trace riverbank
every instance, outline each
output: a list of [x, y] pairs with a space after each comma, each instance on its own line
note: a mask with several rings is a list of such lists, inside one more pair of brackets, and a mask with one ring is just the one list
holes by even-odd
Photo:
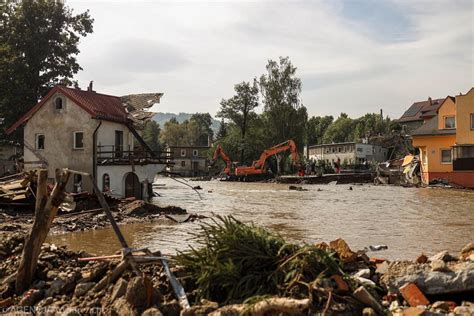
[[[428, 311], [433, 315], [464, 315], [474, 312], [474, 304], [468, 301], [474, 292], [474, 243], [466, 245], [459, 254], [439, 253], [429, 257], [421, 254], [415, 261], [389, 261], [378, 258], [370, 258], [365, 251], [354, 251], [341, 239], [315, 245], [293, 245], [258, 227], [245, 225], [239, 222], [232, 222], [225, 225], [217, 223], [205, 236], [211, 238], [212, 245], [185, 252], [186, 258], [171, 257], [172, 270], [185, 289], [191, 308], [184, 311], [178, 302], [160, 262], [140, 266], [138, 276], [130, 267], [123, 270], [113, 281], [110, 277], [120, 264], [121, 255], [95, 259], [93, 254], [69, 250], [65, 247], [58, 247], [53, 244], [43, 244], [35, 277], [29, 290], [23, 293], [14, 293], [15, 276], [24, 242], [25, 235], [17, 232], [0, 232], [0, 309], [4, 312], [21, 311], [67, 315], [104, 313], [119, 315], [141, 313], [148, 315], [236, 315], [242, 313], [248, 315], [272, 315], [279, 312], [289, 315], [316, 313], [347, 315], [359, 314], [370, 315], [384, 314], [390, 312], [394, 315], [419, 315]], [[291, 274], [291, 278], [275, 279], [276, 288], [271, 287], [268, 280], [261, 284], [255, 283], [255, 279], [277, 271]], [[203, 268], [214, 270], [210, 283], [203, 283], [196, 278], [204, 272]], [[238, 252], [245, 248], [250, 251], [248, 259], [251, 268], [245, 268]], [[239, 283], [246, 278], [250, 280], [246, 291], [232, 292], [231, 288], [244, 286]], [[278, 270], [264, 270], [261, 260], [265, 260], [267, 265], [277, 264]], [[218, 264], [221, 259], [228, 262], [229, 276]], [[200, 260], [212, 261], [217, 259], [215, 267], [200, 264]], [[267, 252], [266, 258], [256, 255], [261, 251]], [[226, 238], [233, 235], [240, 237], [231, 241]], [[208, 255], [199, 260], [202, 251]], [[162, 256], [158, 251], [150, 256]], [[208, 287], [214, 292], [206, 292]], [[235, 297], [230, 301], [225, 297]]]
[[[112, 214], [116, 222], [121, 225], [127, 224], [148, 223], [168, 221], [177, 223], [181, 222], [171, 216], [175, 215], [187, 215], [183, 222], [193, 221], [201, 217], [195, 214], [188, 214], [186, 210], [180, 207], [174, 206], [167, 206], [163, 207], [140, 200], [125, 200], [111, 208]], [[57, 215], [52, 224], [51, 233], [60, 233], [86, 231], [107, 228], [111, 225], [105, 213], [101, 208], [91, 210], [71, 212], [62, 212]], [[33, 224], [34, 214], [28, 212], [10, 211], [4, 211], [0, 210], [0, 231], [20, 231], [25, 232], [29, 230]]]

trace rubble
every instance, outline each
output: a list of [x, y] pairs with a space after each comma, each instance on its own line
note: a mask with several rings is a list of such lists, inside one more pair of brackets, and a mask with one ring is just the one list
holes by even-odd
[[[181, 222], [172, 217], [172, 215], [188, 215], [184, 222], [194, 221], [204, 218], [202, 215], [192, 214], [188, 214], [185, 209], [173, 206], [162, 207], [140, 200], [124, 200], [117, 205], [113, 210], [113, 215], [116, 222], [120, 224], [145, 223], [160, 221], [172, 221], [177, 223]], [[52, 232], [59, 233], [93, 230], [109, 227], [110, 223], [107, 217], [101, 208], [91, 210], [63, 213], [58, 214], [54, 220], [52, 226]], [[11, 213], [0, 210], [0, 231], [27, 231], [33, 223], [33, 214]]]
[[[162, 266], [159, 262], [139, 266], [140, 274], [136, 274], [128, 264], [114, 282], [104, 282], [120, 264], [121, 256], [116, 255], [97, 257], [87, 253], [70, 251], [66, 247], [43, 243], [34, 279], [30, 287], [23, 293], [15, 293], [15, 276], [25, 240], [25, 234], [15, 231], [0, 231], [0, 312], [13, 312], [33, 307], [37, 314], [52, 314], [59, 310], [65, 315], [76, 315], [98, 313], [109, 315], [141, 314], [146, 315], [270, 315], [281, 313], [298, 315], [303, 314], [348, 314], [377, 315], [390, 313], [396, 315], [473, 315], [474, 303], [466, 301], [474, 291], [474, 263], [462, 254], [469, 254], [471, 247], [464, 247], [459, 258], [451, 257], [450, 261], [444, 262], [451, 272], [432, 271], [431, 262], [401, 261], [389, 262], [379, 258], [370, 258], [362, 251], [352, 251], [345, 241], [341, 239], [315, 246], [294, 246], [286, 243], [285, 250], [289, 247], [297, 252], [291, 264], [291, 269], [306, 269], [303, 261], [305, 253], [319, 249], [325, 252], [316, 257], [319, 261], [311, 261], [313, 266], [330, 267], [331, 273], [326, 272], [310, 277], [309, 288], [283, 283], [290, 290], [286, 292], [270, 292], [229, 302], [201, 298], [199, 294], [201, 288], [196, 286], [188, 266], [177, 266], [177, 261], [170, 260], [171, 269], [183, 285], [192, 307], [185, 310], [181, 308]], [[299, 282], [305, 282], [310, 270], [300, 270], [306, 272], [300, 276]], [[209, 285], [221, 291], [222, 282]], [[331, 256], [338, 264], [337, 269], [333, 269], [332, 264]], [[361, 282], [361, 278], [371, 281], [373, 285]], [[158, 251], [153, 256], [162, 256]], [[252, 283], [248, 286], [260, 286]], [[308, 297], [311, 292], [312, 300]]]

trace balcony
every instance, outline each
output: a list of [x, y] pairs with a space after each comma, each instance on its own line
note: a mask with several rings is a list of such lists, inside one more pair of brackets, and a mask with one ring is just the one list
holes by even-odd
[[453, 147], [453, 171], [474, 171], [474, 145], [457, 145]]
[[142, 149], [125, 150], [121, 147], [111, 146], [98, 146], [96, 154], [96, 161], [97, 165], [136, 165], [159, 164], [172, 164], [173, 157], [165, 152], [157, 151], [150, 152]]

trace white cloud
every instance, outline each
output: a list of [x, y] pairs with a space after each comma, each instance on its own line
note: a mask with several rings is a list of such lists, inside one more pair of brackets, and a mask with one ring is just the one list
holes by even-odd
[[79, 12], [89, 8], [95, 20], [94, 33], [82, 41], [79, 61], [84, 69], [77, 77], [84, 86], [91, 79], [99, 91], [118, 95], [151, 91], [165, 92], [160, 106], [164, 111], [203, 112], [217, 113], [220, 99], [233, 95], [233, 84], [262, 75], [265, 70], [266, 60], [289, 55], [303, 81], [303, 101], [310, 113], [320, 115], [346, 112], [354, 116], [383, 107], [392, 116], [400, 115], [412, 102], [432, 96], [439, 97], [466, 91], [474, 85], [473, 62], [473, 11], [471, 2], [434, 2], [405, 1], [393, 3], [410, 23], [406, 26], [404, 40], [394, 39], [380, 31], [375, 35], [377, 25], [364, 24], [364, 19], [349, 21], [342, 13], [340, 2], [201, 2], [197, 1], [177, 2], [92, 2], [70, 1], [69, 5]]

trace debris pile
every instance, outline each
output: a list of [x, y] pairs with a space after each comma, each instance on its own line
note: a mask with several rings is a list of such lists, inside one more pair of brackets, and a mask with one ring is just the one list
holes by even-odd
[[[472, 300], [474, 289], [474, 242], [465, 246], [457, 257], [444, 251], [431, 257], [423, 255], [413, 262], [405, 261], [389, 262], [383, 259], [368, 257], [365, 251], [353, 251], [343, 239], [313, 245], [288, 243], [279, 236], [253, 225], [244, 224], [231, 217], [217, 219], [203, 226], [202, 233], [197, 235], [202, 247], [181, 252], [171, 260], [172, 270], [186, 291], [191, 307], [184, 310], [179, 303], [160, 261], [138, 266], [139, 274], [130, 264], [117, 273], [123, 254], [98, 257], [82, 252], [75, 252], [50, 244], [43, 244], [33, 282], [27, 292], [15, 293], [15, 278], [24, 242], [24, 235], [16, 232], [0, 232], [0, 311], [11, 312], [32, 308], [39, 314], [61, 311], [66, 315], [101, 313], [116, 315], [146, 314], [151, 315], [296, 315], [322, 313], [328, 315], [378, 315], [390, 313], [394, 315], [472, 315], [474, 311]], [[147, 255], [135, 249], [134, 258]], [[156, 258], [163, 256], [158, 252], [147, 254]]]
[[35, 188], [36, 176], [35, 172], [31, 172], [25, 173], [11, 175], [0, 179], [0, 206], [5, 205], [12, 207], [31, 207], [34, 203]]
[[[172, 206], [161, 207], [141, 200], [131, 200], [125, 200], [119, 203], [113, 210], [112, 214], [116, 222], [120, 224], [141, 223], [148, 223], [166, 219], [167, 221], [180, 222], [169, 215], [184, 215], [188, 212], [183, 208]], [[53, 232], [58, 233], [84, 231], [99, 229], [109, 227], [110, 223], [102, 208], [76, 212], [64, 212], [55, 217], [51, 228]], [[21, 214], [0, 212], [0, 231], [28, 231], [33, 223], [33, 214]], [[204, 217], [196, 214], [189, 214], [184, 222], [193, 221]]]
[[83, 314], [101, 313], [120, 315], [130, 315], [143, 312], [147, 309], [176, 310], [179, 316], [179, 306], [174, 298], [172, 290], [162, 269], [161, 265], [150, 265], [142, 268], [143, 275], [137, 276], [130, 271], [125, 271], [116, 282], [105, 283], [101, 281], [108, 276], [117, 267], [118, 261], [84, 261], [80, 259], [91, 256], [85, 253], [68, 251], [65, 247], [58, 247], [48, 244], [43, 244], [33, 284], [29, 290], [20, 294], [15, 293], [15, 273], [18, 266], [22, 247], [22, 237], [15, 234], [8, 237], [2, 235], [2, 243], [0, 247], [4, 251], [8, 251], [6, 257], [1, 257], [0, 266], [0, 312], [21, 311], [28, 307], [33, 307], [37, 313], [42, 314], [68, 311]]

